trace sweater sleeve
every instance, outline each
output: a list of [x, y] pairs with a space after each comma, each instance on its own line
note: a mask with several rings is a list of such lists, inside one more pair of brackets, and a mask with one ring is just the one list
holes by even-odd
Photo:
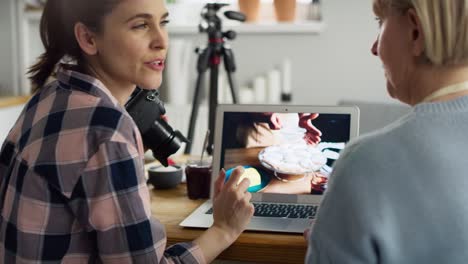
[[337, 162], [330, 179], [328, 188], [320, 206], [316, 221], [313, 225], [310, 233], [309, 242], [306, 258], [306, 263], [378, 263], [378, 252], [372, 230], [376, 219], [377, 212], [373, 212], [373, 202], [371, 197], [374, 195], [370, 181], [365, 178], [372, 176], [368, 174], [365, 162], [367, 154], [361, 149], [359, 144], [353, 144], [346, 148]]

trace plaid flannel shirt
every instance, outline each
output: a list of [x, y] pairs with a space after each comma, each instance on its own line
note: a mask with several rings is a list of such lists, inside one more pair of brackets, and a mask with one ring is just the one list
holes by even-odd
[[163, 225], [151, 218], [150, 199], [144, 175], [143, 146], [138, 129], [130, 116], [99, 80], [73, 71], [61, 69], [58, 73], [57, 80], [46, 86], [31, 98], [3, 144], [0, 155], [0, 263], [176, 263], [205, 263], [201, 249], [193, 243], [180, 243], [166, 249], [166, 237]]

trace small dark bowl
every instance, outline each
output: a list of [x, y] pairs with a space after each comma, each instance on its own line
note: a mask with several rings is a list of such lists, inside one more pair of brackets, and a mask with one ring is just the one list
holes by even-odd
[[183, 173], [182, 167], [175, 165], [171, 165], [175, 169], [168, 172], [166, 167], [162, 166], [156, 166], [148, 168], [148, 175], [149, 177], [148, 182], [152, 184], [156, 189], [168, 189], [176, 187], [181, 181]]

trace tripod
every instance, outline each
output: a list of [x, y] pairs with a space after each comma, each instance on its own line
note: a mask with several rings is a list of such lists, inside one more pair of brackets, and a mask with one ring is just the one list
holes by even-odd
[[[204, 79], [204, 75], [209, 67], [210, 73], [209, 98], [208, 119], [208, 128], [210, 132], [208, 138], [207, 151], [211, 156], [213, 149], [213, 135], [214, 133], [216, 108], [218, 104], [218, 82], [219, 68], [222, 57], [224, 60], [224, 64], [234, 105], [238, 102], [238, 98], [235, 81], [232, 74], [236, 71], [236, 65], [234, 59], [234, 53], [230, 48], [225, 46], [225, 39], [234, 40], [237, 34], [233, 31], [222, 32], [221, 27], [221, 20], [216, 15], [216, 11], [226, 4], [206, 4], [207, 12], [201, 15], [208, 20], [209, 27], [203, 30], [208, 31], [208, 46], [200, 52], [199, 48], [196, 51], [199, 55], [197, 63], [197, 77], [194, 96], [193, 98], [191, 114], [188, 133], [189, 142], [186, 146], [185, 153], [189, 154], [191, 150], [200, 101], [201, 89]], [[233, 11], [226, 11], [225, 14], [228, 18], [237, 20], [244, 21], [245, 17], [241, 13]]]

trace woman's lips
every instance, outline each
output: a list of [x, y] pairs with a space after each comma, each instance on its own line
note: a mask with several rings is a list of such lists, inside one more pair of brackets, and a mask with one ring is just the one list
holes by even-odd
[[144, 64], [149, 67], [151, 69], [156, 71], [160, 71], [164, 70], [165, 64], [164, 65], [164, 60], [153, 60], [155, 61], [147, 62]]

